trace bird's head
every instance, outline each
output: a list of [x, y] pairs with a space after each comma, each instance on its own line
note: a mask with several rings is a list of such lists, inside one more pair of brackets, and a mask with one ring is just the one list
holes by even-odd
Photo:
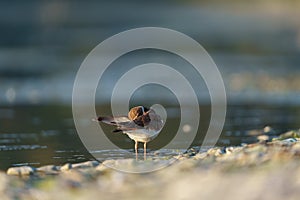
[[149, 111], [149, 109], [143, 106], [138, 106], [134, 107], [130, 110], [128, 114], [128, 118], [131, 120], [135, 120], [138, 117], [144, 114]]

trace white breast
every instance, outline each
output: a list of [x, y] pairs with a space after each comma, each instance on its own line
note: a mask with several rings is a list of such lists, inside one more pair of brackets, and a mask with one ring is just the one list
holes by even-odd
[[151, 130], [147, 129], [149, 130], [141, 129], [138, 129], [136, 130], [123, 132], [129, 136], [129, 138], [130, 138], [135, 141], [142, 142], [148, 142], [154, 139], [159, 133], [159, 131]]

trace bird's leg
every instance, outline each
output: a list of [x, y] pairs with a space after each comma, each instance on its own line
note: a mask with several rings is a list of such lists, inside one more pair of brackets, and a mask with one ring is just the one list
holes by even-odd
[[146, 144], [148, 143], [144, 142], [144, 153], [146, 153]]
[[135, 141], [135, 153], [137, 153], [138, 149], [138, 143], [139, 142]]
[[146, 144], [148, 143], [144, 142], [144, 160], [146, 160]]
[[135, 141], [135, 148], [136, 160], [138, 159], [138, 141]]

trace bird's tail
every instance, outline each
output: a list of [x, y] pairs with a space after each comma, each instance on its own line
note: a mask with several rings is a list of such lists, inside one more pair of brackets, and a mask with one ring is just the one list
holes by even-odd
[[101, 116], [96, 119], [93, 119], [93, 121], [97, 121], [112, 125], [118, 125], [118, 124], [130, 121], [128, 118], [129, 117], [123, 116], [113, 117], [107, 116], [109, 117], [103, 117]]
[[116, 125], [116, 122], [113, 117], [103, 117], [101, 116], [99, 117], [95, 120], [93, 121], [97, 121], [112, 125]]

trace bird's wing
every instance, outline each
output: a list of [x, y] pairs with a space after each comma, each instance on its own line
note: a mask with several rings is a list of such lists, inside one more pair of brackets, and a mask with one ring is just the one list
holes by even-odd
[[164, 123], [160, 116], [159, 115], [155, 113], [155, 111], [150, 109], [148, 114], [148, 118], [151, 120], [147, 121], [149, 122], [145, 124], [145, 128], [150, 129], [157, 130], [161, 130], [163, 127]]
[[113, 132], [123, 131], [123, 132], [135, 130], [139, 129], [143, 129], [143, 127], [138, 125], [133, 121], [129, 121], [131, 122], [126, 122], [117, 124], [117, 129]]
[[163, 126], [163, 122], [160, 117], [160, 116], [156, 114], [154, 110], [150, 109], [150, 110], [135, 119], [136, 120], [131, 121], [127, 116], [109, 117], [99, 117], [98, 120], [107, 124], [116, 126], [117, 128], [112, 132], [119, 132], [124, 131], [122, 132], [137, 130], [137, 129], [141, 129], [160, 130]]
[[118, 126], [118, 124], [126, 123], [130, 122], [129, 118], [127, 116], [123, 116], [111, 117], [112, 116], [106, 117], [100, 117], [102, 116], [98, 117], [98, 121], [100, 121], [107, 124], [114, 125]]
[[132, 121], [126, 116], [122, 116], [112, 117], [108, 116], [110, 117], [98, 117], [98, 121], [100, 121], [107, 124], [116, 126], [117, 128], [112, 132], [117, 132], [126, 131], [135, 130], [139, 128], [144, 128], [140, 126], [139, 126]]

